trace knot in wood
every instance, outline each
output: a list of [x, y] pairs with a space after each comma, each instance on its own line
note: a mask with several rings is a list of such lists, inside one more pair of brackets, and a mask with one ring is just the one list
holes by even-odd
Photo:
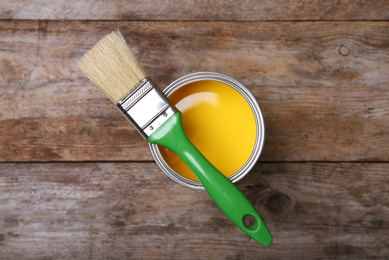
[[276, 193], [271, 196], [270, 196], [265, 205], [268, 210], [272, 213], [276, 215], [278, 215], [282, 213], [288, 209], [291, 206], [292, 202], [290, 198], [290, 197], [285, 194], [281, 193]]
[[342, 44], [339, 48], [339, 51], [338, 51], [340, 55], [344, 56], [348, 56], [350, 54], [350, 50], [347, 46], [343, 45]]

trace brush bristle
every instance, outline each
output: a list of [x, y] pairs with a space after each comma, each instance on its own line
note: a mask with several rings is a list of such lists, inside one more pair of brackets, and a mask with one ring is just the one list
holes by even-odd
[[78, 68], [116, 105], [140, 83], [147, 75], [139, 64], [126, 43], [124, 39], [119, 31], [114, 31], [103, 38], [91, 49], [82, 57], [78, 64]]

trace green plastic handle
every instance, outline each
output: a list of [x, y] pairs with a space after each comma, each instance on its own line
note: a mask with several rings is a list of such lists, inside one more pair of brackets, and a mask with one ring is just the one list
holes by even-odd
[[[272, 241], [272, 236], [269, 230], [257, 211], [241, 191], [226, 177], [215, 168], [198, 150], [189, 140], [186, 135], [183, 128], [181, 118], [181, 112], [177, 112], [147, 138], [148, 142], [160, 145], [170, 149], [178, 155], [188, 166], [195, 174], [201, 182], [206, 190], [219, 207], [237, 226], [254, 240], [263, 245], [269, 245]], [[256, 222], [250, 226], [246, 226], [245, 221], [246, 218], [250, 218]]]

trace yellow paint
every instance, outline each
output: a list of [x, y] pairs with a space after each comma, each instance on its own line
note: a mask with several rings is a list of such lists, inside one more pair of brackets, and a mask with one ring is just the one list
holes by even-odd
[[[176, 90], [169, 96], [169, 100], [182, 112], [183, 126], [188, 137], [192, 142], [209, 161], [225, 175], [228, 177], [238, 171], [246, 162], [253, 151], [256, 139], [256, 127], [255, 118], [252, 109], [240, 93], [233, 88], [223, 83], [207, 80], [203, 80], [186, 85]], [[189, 179], [198, 181], [198, 179], [176, 154], [166, 148], [159, 147], [162, 156], [168, 165], [179, 174]]]

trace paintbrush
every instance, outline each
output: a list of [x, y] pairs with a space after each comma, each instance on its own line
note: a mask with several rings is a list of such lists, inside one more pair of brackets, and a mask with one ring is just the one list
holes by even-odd
[[185, 162], [198, 178], [205, 189], [223, 212], [241, 229], [254, 240], [263, 245], [269, 245], [272, 241], [272, 237], [266, 225], [255, 208], [238, 188], [209, 162], [188, 139], [183, 128], [181, 120], [181, 114], [169, 101], [165, 95], [154, 85], [136, 59], [119, 31], [114, 31], [103, 38], [82, 57], [78, 64], [79, 69], [112, 101], [148, 142], [163, 146], [173, 151]]

